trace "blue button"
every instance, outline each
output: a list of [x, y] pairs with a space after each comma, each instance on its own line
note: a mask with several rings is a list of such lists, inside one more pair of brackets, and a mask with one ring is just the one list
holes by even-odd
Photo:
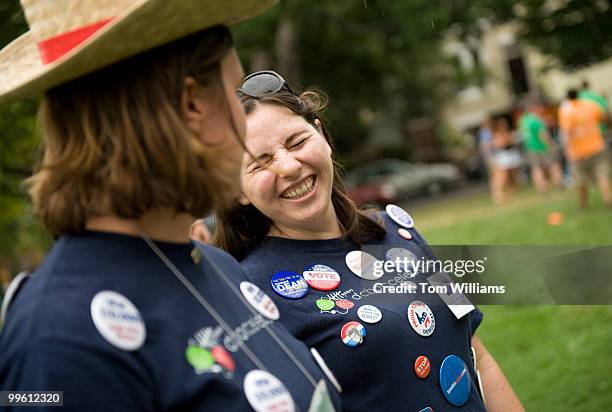
[[442, 392], [445, 398], [454, 406], [461, 406], [467, 403], [470, 396], [471, 388], [470, 375], [466, 365], [462, 359], [455, 355], [448, 355], [443, 361], [440, 368], [439, 377], [439, 381]]
[[298, 299], [304, 297], [308, 291], [308, 284], [302, 276], [294, 272], [281, 271], [274, 274], [271, 279], [271, 286], [276, 293], [285, 298], [292, 299]]

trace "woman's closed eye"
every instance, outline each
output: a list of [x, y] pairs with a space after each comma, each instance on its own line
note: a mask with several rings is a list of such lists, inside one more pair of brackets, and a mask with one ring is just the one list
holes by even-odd
[[291, 149], [298, 148], [304, 144], [309, 138], [310, 136], [300, 139], [300, 140], [293, 144], [289, 147]]
[[266, 166], [271, 162], [272, 158], [271, 156], [267, 155], [263, 155], [258, 158], [258, 159], [253, 161], [247, 168], [247, 172], [252, 173], [256, 171], [260, 170], [265, 166]]

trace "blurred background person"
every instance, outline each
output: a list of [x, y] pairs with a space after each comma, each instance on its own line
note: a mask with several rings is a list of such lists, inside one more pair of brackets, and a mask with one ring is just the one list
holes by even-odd
[[493, 187], [492, 157], [493, 151], [493, 141], [492, 120], [490, 116], [487, 116], [482, 122], [476, 136], [477, 138], [479, 152], [486, 169], [490, 191]]
[[503, 117], [494, 121], [492, 144], [493, 151], [492, 158], [492, 169], [493, 173], [492, 180], [492, 195], [493, 201], [497, 204], [503, 204], [507, 199], [507, 194], [514, 181], [517, 177], [522, 162], [521, 155], [516, 146], [516, 142], [510, 129], [508, 120]]
[[578, 93], [574, 88], [567, 92], [567, 100], [561, 107], [559, 111], [559, 122], [566, 155], [571, 164], [578, 193], [580, 209], [585, 210], [588, 206], [588, 189], [590, 181], [594, 181], [599, 188], [603, 200], [607, 207], [612, 208], [612, 200], [609, 181], [609, 154], [601, 130], [600, 124], [606, 117], [600, 106], [589, 100], [578, 99]]
[[610, 120], [609, 105], [606, 99], [603, 95], [597, 93], [591, 89], [589, 81], [586, 80], [582, 82], [582, 87], [578, 94], [578, 98], [582, 100], [590, 101], [594, 103], [602, 110], [603, 114], [603, 119], [599, 123], [601, 131], [605, 138], [607, 130], [607, 124]]
[[522, 137], [522, 142], [525, 149], [530, 169], [530, 174], [532, 182], [539, 193], [544, 193], [551, 187], [558, 187], [561, 185], [562, 175], [557, 146], [549, 134], [547, 126], [540, 115], [540, 105], [534, 101], [527, 101], [525, 105], [525, 110], [518, 120], [520, 130]]

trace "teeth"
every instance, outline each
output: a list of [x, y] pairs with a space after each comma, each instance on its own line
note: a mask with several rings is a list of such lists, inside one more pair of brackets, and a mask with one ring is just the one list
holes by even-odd
[[291, 199], [296, 199], [304, 196], [312, 191], [314, 182], [314, 177], [309, 177], [303, 184], [298, 187], [291, 190], [282, 194], [281, 197]]

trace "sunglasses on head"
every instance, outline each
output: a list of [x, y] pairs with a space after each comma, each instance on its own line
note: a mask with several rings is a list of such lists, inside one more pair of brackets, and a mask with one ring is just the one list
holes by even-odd
[[256, 98], [266, 94], [275, 93], [285, 89], [293, 94], [296, 94], [290, 87], [289, 85], [280, 74], [270, 70], [266, 70], [262, 71], [258, 71], [246, 76], [239, 90], [242, 93], [251, 97]]

